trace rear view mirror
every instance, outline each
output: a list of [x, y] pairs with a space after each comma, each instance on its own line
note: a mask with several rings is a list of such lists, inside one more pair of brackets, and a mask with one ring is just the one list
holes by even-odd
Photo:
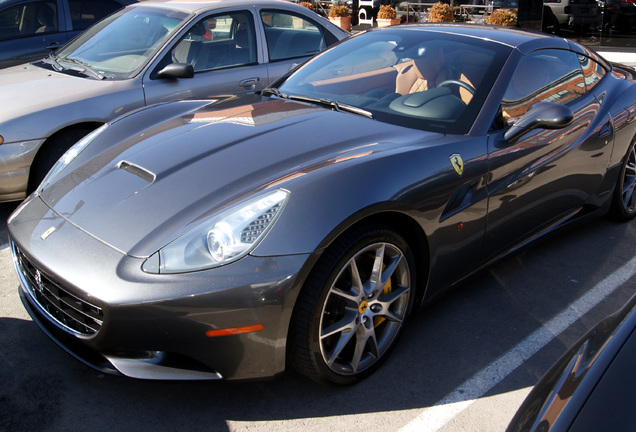
[[525, 134], [535, 129], [561, 129], [571, 124], [573, 117], [573, 113], [571, 109], [564, 105], [552, 102], [538, 102], [531, 107], [526, 114], [519, 118], [505, 134], [504, 137], [507, 142], [513, 142]]
[[161, 70], [157, 74], [157, 78], [162, 79], [175, 79], [194, 78], [194, 69], [191, 64], [181, 63], [173, 63], [168, 65]]

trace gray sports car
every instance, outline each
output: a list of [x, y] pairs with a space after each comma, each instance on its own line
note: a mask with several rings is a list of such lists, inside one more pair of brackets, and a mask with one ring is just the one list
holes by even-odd
[[344, 384], [354, 382], [374, 371], [393, 349], [410, 313], [497, 259], [558, 228], [608, 211], [623, 221], [636, 216], [634, 189], [636, 174], [636, 88], [633, 70], [611, 65], [586, 48], [561, 38], [501, 28], [464, 25], [423, 25], [370, 30], [339, 43], [258, 94], [161, 104], [116, 119], [82, 139], [55, 165], [38, 189], [11, 215], [8, 226], [24, 304], [38, 325], [67, 351], [98, 370], [151, 379], [235, 379], [273, 376], [291, 365], [314, 380]]

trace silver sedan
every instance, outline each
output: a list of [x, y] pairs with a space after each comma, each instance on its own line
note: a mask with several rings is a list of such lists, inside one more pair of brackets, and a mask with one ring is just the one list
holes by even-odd
[[148, 1], [130, 6], [106, 18], [46, 59], [0, 71], [0, 202], [23, 199], [38, 185], [53, 164], [71, 145], [91, 131], [117, 116], [145, 105], [175, 100], [201, 98], [217, 95], [259, 91], [309, 57], [349, 35], [310, 10], [294, 3], [272, 0], [225, 0], [204, 2], [158, 2]]

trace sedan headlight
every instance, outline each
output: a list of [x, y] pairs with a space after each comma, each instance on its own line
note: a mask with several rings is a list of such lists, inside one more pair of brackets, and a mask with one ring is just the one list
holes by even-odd
[[207, 269], [230, 263], [243, 257], [252, 251], [265, 236], [280, 215], [289, 195], [288, 191], [278, 189], [243, 202], [221, 213], [170, 243], [147, 259], [142, 266], [143, 270], [150, 273], [181, 273]]
[[108, 124], [106, 123], [85, 136], [68, 149], [62, 156], [53, 166], [42, 181], [37, 189], [37, 193], [40, 193], [64, 168], [70, 164], [72, 160], [76, 158], [79, 153], [100, 134], [108, 127]]

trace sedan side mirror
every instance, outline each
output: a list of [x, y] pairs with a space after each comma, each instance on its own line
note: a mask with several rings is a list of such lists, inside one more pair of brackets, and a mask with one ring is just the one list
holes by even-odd
[[552, 102], [538, 102], [531, 107], [526, 114], [519, 118], [504, 135], [505, 140], [512, 143], [525, 134], [535, 129], [541, 128], [546, 129], [560, 129], [565, 127], [572, 123], [574, 117], [571, 109], [565, 105]]
[[160, 79], [175, 79], [194, 78], [194, 69], [191, 64], [181, 63], [171, 63], [166, 66], [157, 73], [156, 77]]

